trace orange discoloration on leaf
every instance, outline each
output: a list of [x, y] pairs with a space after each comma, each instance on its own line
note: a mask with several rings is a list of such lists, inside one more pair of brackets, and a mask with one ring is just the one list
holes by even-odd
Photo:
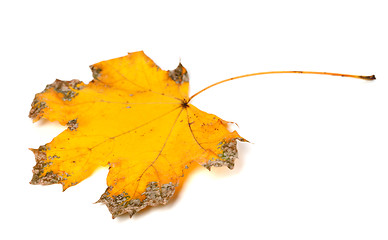
[[66, 81], [57, 80], [43, 91], [35, 96], [30, 114], [34, 122], [42, 118], [58, 122], [69, 127], [47, 144], [37, 149], [33, 149], [37, 163], [33, 171], [32, 184], [62, 184], [64, 190], [82, 181], [91, 175], [97, 168], [109, 166], [109, 173], [107, 179], [107, 189], [98, 201], [106, 204], [114, 217], [126, 213], [132, 215], [146, 207], [166, 204], [182, 183], [184, 174], [188, 168], [199, 164], [209, 169], [213, 166], [226, 166], [232, 169], [237, 155], [236, 140], [245, 141], [237, 132], [228, 130], [228, 123], [214, 115], [203, 112], [189, 103], [188, 91], [189, 87], [187, 71], [181, 64], [173, 71], [163, 71], [142, 52], [135, 52], [122, 57], [98, 63], [91, 66], [94, 79], [87, 85], [78, 80]]

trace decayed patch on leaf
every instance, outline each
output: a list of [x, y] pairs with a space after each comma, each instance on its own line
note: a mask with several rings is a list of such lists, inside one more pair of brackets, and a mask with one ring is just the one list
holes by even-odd
[[148, 206], [156, 206], [161, 204], [165, 205], [174, 194], [176, 186], [172, 183], [163, 184], [162, 186], [159, 186], [158, 182], [151, 182], [147, 184], [146, 190], [142, 194], [144, 198], [143, 199], [135, 198], [131, 198], [126, 192], [116, 195], [110, 196], [109, 190], [111, 189], [110, 186], [97, 202], [106, 204], [108, 208], [111, 213], [113, 218], [122, 214], [127, 213], [131, 216]]
[[203, 166], [210, 170], [212, 166], [217, 167], [227, 166], [230, 170], [234, 168], [234, 162], [237, 157], [238, 157], [237, 144], [237, 140], [244, 141], [246, 141], [244, 139], [240, 138], [235, 138], [237, 139], [232, 139], [228, 142], [224, 141], [220, 143], [219, 144], [219, 148], [222, 152], [218, 154], [218, 158], [213, 158], [201, 165]]
[[72, 119], [74, 120], [70, 120], [67, 124], [69, 130], [73, 131], [77, 129], [78, 127], [77, 119]]
[[232, 170], [237, 153], [236, 141], [245, 141], [237, 132], [228, 130], [228, 122], [198, 109], [189, 102], [188, 91], [189, 84], [187, 71], [180, 63], [175, 70], [169, 71], [162, 70], [142, 52], [135, 52], [123, 57], [101, 62], [90, 66], [94, 80], [87, 85], [78, 80], [65, 81], [57, 80], [35, 96], [29, 116], [35, 121], [42, 118], [58, 122], [69, 127], [47, 144], [36, 149], [31, 149], [35, 155], [36, 163], [33, 172], [32, 184], [62, 184], [64, 190], [81, 182], [93, 173], [97, 168], [110, 166], [107, 181], [107, 188], [98, 201], [106, 204], [113, 217], [127, 213], [131, 216], [146, 207], [166, 204], [181, 186], [184, 174], [191, 165], [201, 165], [207, 168], [226, 166]]
[[188, 73], [181, 63], [179, 63], [178, 67], [174, 70], [167, 71], [169, 72], [169, 77], [173, 80], [178, 84], [181, 84], [183, 82], [189, 82], [189, 78]]
[[33, 169], [33, 175], [32, 179], [30, 183], [33, 184], [47, 185], [59, 183], [64, 179], [63, 176], [57, 174], [52, 171], [45, 171], [46, 167], [52, 164], [50, 160], [58, 156], [51, 157], [48, 162], [46, 153], [47, 149], [45, 145], [44, 145], [42, 146], [41, 146], [37, 149], [29, 149], [34, 153], [36, 161], [36, 164]]

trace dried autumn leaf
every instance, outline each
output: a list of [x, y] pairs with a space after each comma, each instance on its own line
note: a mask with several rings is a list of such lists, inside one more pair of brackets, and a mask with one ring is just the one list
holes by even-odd
[[228, 130], [228, 123], [216, 116], [202, 111], [189, 103], [188, 91], [189, 85], [187, 71], [181, 64], [173, 71], [163, 71], [142, 52], [135, 52], [123, 57], [101, 62], [91, 66], [94, 79], [88, 85], [78, 80], [65, 81], [57, 80], [46, 87], [44, 91], [36, 95], [29, 115], [35, 122], [42, 118], [61, 123], [69, 127], [50, 142], [36, 149], [31, 149], [35, 155], [36, 161], [31, 184], [62, 184], [64, 190], [86, 179], [99, 167], [109, 166], [109, 173], [107, 177], [107, 188], [98, 201], [107, 205], [113, 217], [126, 213], [132, 215], [148, 206], [154, 206], [167, 203], [182, 183], [184, 174], [190, 166], [201, 165], [207, 168], [225, 166], [232, 169], [237, 156], [236, 141], [246, 141], [237, 132]]
[[107, 205], [113, 217], [127, 213], [131, 216], [144, 208], [167, 203], [182, 184], [184, 174], [189, 167], [201, 165], [207, 168], [226, 166], [232, 170], [237, 153], [236, 141], [247, 141], [235, 131], [228, 130], [228, 123], [216, 116], [202, 111], [190, 104], [191, 99], [207, 89], [219, 84], [244, 77], [278, 73], [296, 73], [319, 74], [374, 80], [375, 76], [363, 76], [323, 72], [283, 71], [262, 72], [244, 75], [217, 82], [188, 97], [188, 78], [187, 71], [181, 64], [173, 71], [163, 71], [142, 52], [135, 52], [123, 57], [101, 62], [91, 66], [94, 80], [87, 85], [78, 80], [64, 81], [58, 80], [46, 86], [44, 91], [36, 95], [29, 115], [35, 122], [42, 118], [58, 122], [69, 127], [49, 143], [32, 150], [36, 159], [31, 184], [62, 184], [64, 190], [80, 182], [88, 177], [99, 167], [109, 166], [109, 173], [107, 179], [107, 188], [98, 201]]

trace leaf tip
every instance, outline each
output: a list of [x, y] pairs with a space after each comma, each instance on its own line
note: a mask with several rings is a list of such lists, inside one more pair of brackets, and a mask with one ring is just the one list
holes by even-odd
[[221, 152], [217, 156], [217, 158], [213, 158], [201, 165], [210, 171], [212, 166], [213, 167], [219, 167], [226, 166], [231, 170], [233, 169], [235, 164], [235, 160], [238, 158], [237, 141], [245, 142], [248, 140], [244, 140], [246, 139], [239, 137], [235, 137], [237, 138], [232, 138], [228, 140], [225, 140], [219, 143], [219, 148]]
[[179, 63], [176, 69], [172, 70], [169, 70], [168, 73], [169, 77], [174, 81], [178, 84], [182, 84], [184, 82], [189, 82], [189, 76], [187, 71], [185, 67], [180, 63]]
[[89, 68], [91, 69], [92, 73], [93, 79], [98, 81], [101, 76], [102, 69], [94, 65], [90, 65]]

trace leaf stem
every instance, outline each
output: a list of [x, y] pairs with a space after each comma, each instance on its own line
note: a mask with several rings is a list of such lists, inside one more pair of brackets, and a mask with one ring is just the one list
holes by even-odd
[[289, 73], [306, 74], [313, 74], [326, 75], [337, 76], [346, 77], [357, 78], [365, 80], [376, 80], [375, 75], [367, 76], [354, 75], [346, 74], [335, 73], [325, 72], [305, 71], [270, 71], [266, 72], [263, 72], [248, 74], [243, 75], [226, 79], [215, 83], [208, 86], [192, 95], [188, 100], [187, 102], [190, 102], [194, 97], [208, 89], [220, 84], [226, 82], [237, 79], [242, 78], [253, 76], [269, 74], [280, 74], [284, 73], [291, 74]]

